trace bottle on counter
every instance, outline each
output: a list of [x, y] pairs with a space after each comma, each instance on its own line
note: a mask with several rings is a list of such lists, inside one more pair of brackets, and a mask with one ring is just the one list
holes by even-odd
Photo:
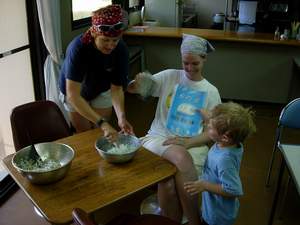
[[288, 40], [290, 32], [289, 29], [284, 29], [284, 34]]
[[274, 40], [280, 40], [280, 33], [278, 25], [277, 27], [274, 34]]
[[284, 29], [284, 33], [280, 35], [280, 40], [288, 40], [289, 36], [289, 30], [288, 29]]

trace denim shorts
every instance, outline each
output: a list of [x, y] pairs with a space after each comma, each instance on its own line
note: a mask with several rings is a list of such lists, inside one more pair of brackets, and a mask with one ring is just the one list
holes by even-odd
[[[109, 89], [108, 91], [100, 93], [97, 97], [87, 102], [89, 103], [91, 107], [98, 109], [103, 108], [108, 108], [112, 107], [111, 91]], [[76, 112], [76, 111], [73, 107], [67, 100], [66, 96], [61, 92], [60, 91], [59, 98], [60, 100], [63, 104], [66, 111], [71, 112]]]

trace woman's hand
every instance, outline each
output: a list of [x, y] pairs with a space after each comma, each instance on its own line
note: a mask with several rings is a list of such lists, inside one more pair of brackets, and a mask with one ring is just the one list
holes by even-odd
[[107, 122], [103, 122], [101, 126], [101, 130], [102, 129], [104, 133], [104, 137], [105, 137], [111, 142], [116, 142], [116, 141], [118, 137], [118, 132]]
[[164, 147], [165, 145], [169, 145], [173, 144], [176, 145], [180, 145], [186, 148], [188, 147], [188, 140], [187, 138], [177, 137], [173, 137], [175, 138], [170, 138], [163, 142]]
[[205, 191], [205, 189], [202, 181], [200, 179], [199, 181], [187, 182], [184, 183], [184, 189], [191, 195], [195, 195], [204, 191]]
[[130, 93], [135, 94], [139, 94], [140, 87], [141, 83], [141, 74], [143, 73], [139, 73], [135, 75], [135, 79], [130, 82], [129, 83], [127, 87], [127, 91]]
[[121, 129], [121, 132], [128, 134], [134, 135], [133, 128], [129, 122], [125, 119], [123, 119], [119, 121], [118, 124]]
[[137, 80], [133, 80], [130, 82], [129, 83], [127, 86], [127, 90], [126, 88], [127, 92], [128, 92], [132, 94], [137, 94], [138, 92], [138, 85], [136, 81]]
[[136, 75], [134, 80], [129, 83], [127, 87], [127, 91], [130, 93], [140, 94], [142, 97], [146, 98], [152, 95], [153, 89], [155, 86], [155, 82], [152, 77], [152, 75], [148, 72], [143, 72]]

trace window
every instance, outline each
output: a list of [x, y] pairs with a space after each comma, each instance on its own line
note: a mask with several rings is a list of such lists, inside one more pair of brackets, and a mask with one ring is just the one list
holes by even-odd
[[144, 6], [144, 1], [146, 0], [72, 0], [72, 28], [73, 30], [90, 25], [91, 21], [90, 17], [91, 17], [92, 12], [102, 7], [104, 7], [111, 4], [121, 4], [122, 7], [128, 12], [133, 12], [139, 10], [141, 10], [142, 6]]
[[83, 0], [72, 0], [72, 28], [75, 29], [86, 26], [90, 24], [90, 19], [92, 12], [102, 7], [112, 4], [112, 0], [87, 0], [89, 1]]

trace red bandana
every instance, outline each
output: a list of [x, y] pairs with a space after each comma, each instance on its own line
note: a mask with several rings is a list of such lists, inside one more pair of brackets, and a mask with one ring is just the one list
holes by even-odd
[[97, 34], [106, 36], [111, 37], [116, 37], [120, 35], [123, 31], [122, 29], [109, 29], [106, 31], [101, 30], [101, 27], [99, 30], [99, 26], [104, 25], [113, 25], [117, 24], [122, 21], [122, 10], [120, 6], [115, 4], [114, 5], [110, 5], [106, 7], [100, 9], [94, 12], [93, 11], [92, 21], [92, 25], [89, 29], [82, 37], [82, 42], [86, 44], [92, 42], [93, 38], [91, 34], [91, 32], [93, 32]]

